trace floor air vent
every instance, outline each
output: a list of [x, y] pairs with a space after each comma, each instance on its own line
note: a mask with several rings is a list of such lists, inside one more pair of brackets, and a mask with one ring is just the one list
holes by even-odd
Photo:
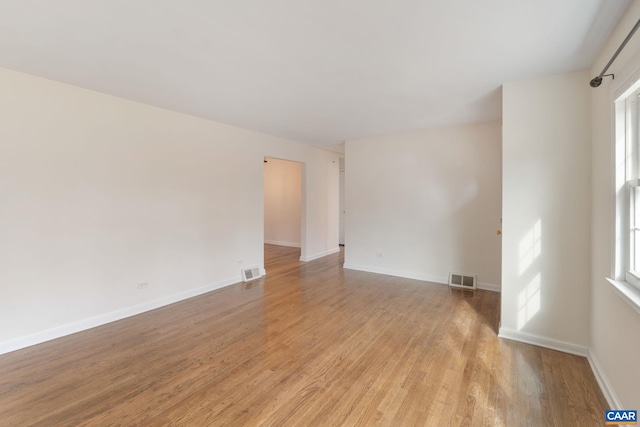
[[244, 282], [247, 282], [261, 277], [260, 273], [260, 269], [257, 267], [253, 267], [251, 268], [243, 269], [242, 271], [242, 275]]
[[476, 290], [476, 275], [470, 275], [459, 273], [450, 273], [449, 280], [449, 286], [455, 287]]

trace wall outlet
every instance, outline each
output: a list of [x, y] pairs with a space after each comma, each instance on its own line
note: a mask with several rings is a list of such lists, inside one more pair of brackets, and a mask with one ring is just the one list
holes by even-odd
[[378, 252], [377, 254], [376, 252], [376, 258], [383, 258], [383, 254], [382, 252]]
[[144, 289], [148, 288], [149, 284], [148, 282], [141, 282], [137, 284], [137, 289]]
[[243, 260], [238, 260], [237, 263], [237, 265], [243, 265]]

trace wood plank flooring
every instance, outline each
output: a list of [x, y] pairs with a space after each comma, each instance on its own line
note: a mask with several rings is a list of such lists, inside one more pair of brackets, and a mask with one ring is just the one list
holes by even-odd
[[499, 293], [451, 289], [447, 286], [341, 269], [342, 253], [306, 263], [297, 262], [300, 250], [267, 245], [265, 251], [267, 277], [247, 284], [239, 284], [97, 328], [0, 356], [0, 426], [109, 426], [113, 425], [232, 426], [460, 426], [602, 426], [606, 404], [585, 358], [499, 339], [496, 335], [499, 318]]

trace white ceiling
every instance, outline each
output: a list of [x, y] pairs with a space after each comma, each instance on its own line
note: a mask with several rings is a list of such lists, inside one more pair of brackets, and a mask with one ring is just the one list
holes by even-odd
[[138, 101], [315, 145], [335, 144], [348, 139], [501, 118], [500, 87], [502, 83], [587, 68], [630, 3], [624, 0], [178, 0], [0, 0], [0, 66], [9, 68]]

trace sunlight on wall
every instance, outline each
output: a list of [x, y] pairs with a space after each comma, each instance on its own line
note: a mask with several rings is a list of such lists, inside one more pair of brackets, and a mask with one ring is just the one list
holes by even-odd
[[525, 236], [521, 241], [519, 247], [519, 253], [520, 257], [519, 266], [519, 275], [522, 276], [540, 254], [541, 250], [541, 220], [539, 219], [534, 226]]
[[530, 281], [524, 290], [519, 293], [518, 298], [518, 322], [517, 326], [519, 331], [540, 309], [540, 294], [541, 276], [538, 272], [535, 277]]
[[[537, 314], [540, 309], [541, 295], [541, 274], [538, 270], [527, 285], [518, 295], [518, 310], [517, 329], [520, 330]], [[535, 273], [530, 270], [535, 260], [540, 256], [542, 248], [541, 235], [541, 221], [539, 218], [534, 225], [519, 243], [519, 275], [522, 277], [526, 273], [530, 276]]]

